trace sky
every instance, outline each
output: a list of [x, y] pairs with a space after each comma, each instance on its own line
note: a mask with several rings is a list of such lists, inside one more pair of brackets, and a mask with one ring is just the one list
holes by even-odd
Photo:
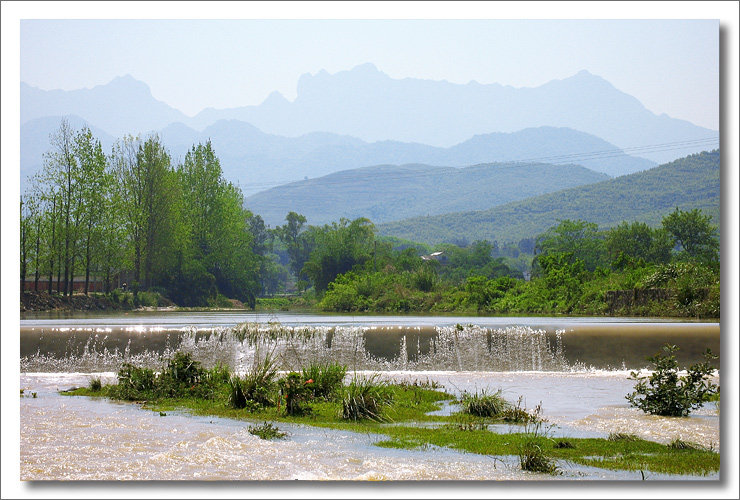
[[[484, 84], [496, 83], [518, 87], [535, 87], [556, 79], [567, 78], [584, 69], [609, 81], [617, 88], [637, 98], [647, 109], [715, 130], [719, 130], [719, 19], [652, 20], [648, 19], [543, 19], [517, 20], [495, 19], [216, 19], [22, 19], [20, 25], [20, 81], [45, 90], [90, 88], [127, 74], [148, 84], [154, 97], [192, 117], [206, 107], [225, 108], [259, 104], [274, 90], [291, 100], [295, 98], [299, 76], [324, 70], [332, 74], [369, 62], [391, 77], [442, 80], [463, 84], [472, 80]], [[120, 10], [111, 9], [108, 17], [114, 17]]]

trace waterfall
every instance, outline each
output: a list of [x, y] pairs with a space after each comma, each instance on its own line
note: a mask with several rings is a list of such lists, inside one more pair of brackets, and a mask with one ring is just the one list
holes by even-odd
[[[353, 370], [408, 370], [491, 371], [566, 371], [569, 367], [564, 355], [561, 330], [557, 331], [553, 343], [545, 330], [521, 326], [501, 328], [486, 328], [474, 325], [439, 326], [424, 330], [420, 328], [381, 328], [360, 326], [291, 326], [269, 323], [243, 323], [235, 326], [200, 329], [192, 326], [180, 329], [176, 334], [154, 330], [147, 333], [148, 337], [142, 338], [140, 332], [122, 331], [108, 333], [102, 338], [94, 332], [85, 336], [75, 332], [67, 336], [63, 348], [57, 347], [55, 352], [38, 349], [36, 353], [21, 357], [21, 372], [88, 372], [117, 371], [123, 361], [156, 369], [177, 351], [189, 352], [207, 368], [220, 364], [242, 373], [251, 366], [257, 352], [273, 352], [282, 370], [298, 370], [311, 362], [337, 362]], [[408, 346], [416, 344], [412, 357]], [[120, 347], [125, 339], [126, 348]], [[109, 347], [112, 341], [117, 347]]]

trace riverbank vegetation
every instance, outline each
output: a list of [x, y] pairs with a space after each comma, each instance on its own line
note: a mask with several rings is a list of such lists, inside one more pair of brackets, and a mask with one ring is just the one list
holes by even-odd
[[[517, 456], [522, 470], [548, 474], [560, 474], [565, 464], [572, 463], [601, 468], [683, 475], [705, 475], [719, 471], [720, 457], [715, 451], [676, 440], [666, 445], [635, 438], [555, 438], [539, 406], [532, 411], [505, 400], [500, 393], [477, 392], [473, 394], [464, 393], [457, 398], [435, 382], [415, 380], [411, 382], [386, 380], [380, 374], [348, 373], [346, 367], [332, 363], [310, 364], [296, 371], [281, 372], [276, 369], [276, 360], [268, 353], [259, 354], [246, 374], [238, 374], [221, 365], [206, 369], [188, 353], [178, 352], [157, 371], [124, 363], [121, 367], [115, 384], [105, 384], [94, 378], [86, 388], [78, 388], [62, 393], [67, 395], [101, 397], [142, 403], [143, 408], [158, 412], [165, 418], [169, 412], [178, 411], [250, 421], [249, 432], [265, 439], [289, 439], [289, 433], [281, 429], [279, 423], [288, 422], [385, 436], [375, 444], [382, 447], [423, 450], [436, 446], [496, 457]], [[508, 426], [507, 433], [494, 431], [501, 423]], [[438, 412], [445, 404], [459, 411]]]
[[[31, 180], [32, 189], [21, 198], [21, 310], [65, 307], [60, 302], [24, 300], [23, 291], [45, 292], [51, 297], [100, 294], [115, 309], [170, 307], [191, 308], [311, 309], [334, 312], [403, 313], [458, 313], [508, 315], [592, 315], [720, 318], [720, 277], [718, 229], [700, 208], [664, 213], [659, 225], [630, 220], [606, 229], [583, 219], [563, 219], [546, 231], [511, 242], [457, 240], [433, 246], [393, 237], [380, 237], [369, 218], [345, 219], [321, 226], [311, 226], [303, 215], [288, 211], [284, 225], [271, 228], [245, 206], [240, 188], [224, 179], [217, 155], [210, 142], [196, 145], [176, 164], [158, 136], [122, 138], [107, 155], [89, 129], [74, 131], [64, 119], [50, 142], [42, 171]], [[692, 156], [687, 162], [715, 161], [719, 151]]]

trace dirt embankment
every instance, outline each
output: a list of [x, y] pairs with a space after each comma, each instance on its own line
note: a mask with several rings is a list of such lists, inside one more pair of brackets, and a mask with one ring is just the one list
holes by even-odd
[[120, 310], [124, 309], [121, 305], [113, 303], [104, 297], [92, 296], [81, 294], [76, 294], [69, 296], [50, 295], [48, 292], [33, 292], [28, 291], [20, 293], [20, 312], [33, 311], [84, 311], [107, 310]]

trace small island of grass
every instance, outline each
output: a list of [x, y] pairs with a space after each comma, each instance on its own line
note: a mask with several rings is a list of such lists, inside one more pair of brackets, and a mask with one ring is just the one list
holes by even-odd
[[[100, 397], [141, 403], [143, 408], [158, 412], [165, 418], [169, 411], [184, 410], [197, 415], [207, 415], [242, 420], [250, 423], [249, 432], [264, 439], [284, 439], [290, 436], [279, 427], [279, 423], [294, 423], [386, 436], [375, 445], [389, 448], [424, 449], [434, 446], [491, 456], [517, 456], [522, 469], [535, 473], [558, 474], [562, 471], [560, 464], [568, 462], [598, 468], [680, 475], [708, 475], [719, 471], [720, 455], [716, 451], [676, 439], [667, 445], [640, 439], [633, 435], [613, 434], [605, 438], [554, 438], [539, 406], [531, 410], [505, 400], [500, 392], [464, 393], [457, 397], [433, 381], [391, 381], [383, 379], [379, 373], [368, 374], [348, 373], [347, 367], [334, 363], [311, 363], [297, 371], [280, 372], [275, 358], [269, 353], [257, 355], [251, 368], [241, 376], [221, 364], [207, 370], [188, 353], [178, 352], [157, 371], [124, 363], [117, 374], [117, 384], [103, 384], [100, 379], [93, 379], [87, 387], [63, 391], [67, 395]], [[497, 434], [491, 425], [509, 423], [511, 431]], [[458, 411], [440, 415], [444, 403], [456, 405]]]

